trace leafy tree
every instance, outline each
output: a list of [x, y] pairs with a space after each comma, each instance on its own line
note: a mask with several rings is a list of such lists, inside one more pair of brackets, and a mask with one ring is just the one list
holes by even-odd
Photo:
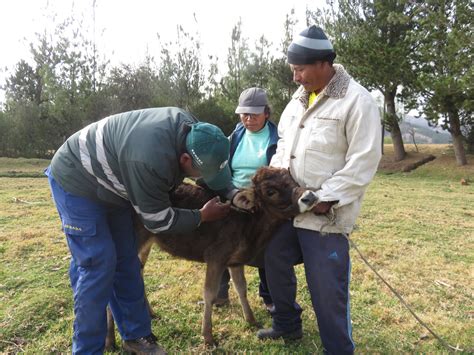
[[[428, 120], [436, 125], [441, 121], [441, 126], [449, 131], [452, 137], [455, 154], [458, 165], [466, 165], [467, 161], [463, 143], [466, 137], [472, 140], [474, 121], [474, 92], [473, 85], [474, 79], [473, 56], [474, 31], [472, 22], [473, 6], [472, 0], [429, 0], [419, 5], [420, 10], [418, 17], [419, 26], [417, 38], [420, 44], [418, 50], [419, 59], [415, 64], [420, 73], [418, 90], [421, 95], [422, 112]], [[463, 129], [466, 135], [463, 137]]]
[[218, 74], [219, 76], [218, 56], [209, 55], [208, 58], [209, 66], [207, 76], [204, 85], [204, 94], [205, 98], [214, 97], [218, 91], [219, 87]]
[[23, 59], [16, 64], [13, 75], [6, 79], [6, 99], [10, 101], [27, 101], [36, 102], [38, 105], [41, 101], [41, 78], [35, 70]]
[[223, 132], [227, 135], [231, 133], [235, 126], [237, 120], [231, 119], [235, 117], [234, 112], [230, 113], [225, 111], [223, 107], [219, 103], [218, 98], [214, 96], [215, 97], [209, 97], [204, 99], [190, 111], [200, 120], [214, 124], [221, 128]]
[[79, 85], [79, 90], [84, 96], [82, 104], [82, 109], [87, 113], [84, 124], [95, 121], [112, 113], [109, 95], [107, 89], [107, 75], [109, 71], [110, 62], [98, 49], [96, 42], [96, 14], [97, 0], [92, 0], [91, 8], [92, 12], [92, 34], [89, 28], [81, 27], [81, 37], [83, 42], [82, 49], [85, 65], [81, 65], [82, 73], [82, 79]]
[[45, 140], [58, 141], [52, 132], [59, 132], [60, 126], [49, 125], [52, 130], [48, 130], [48, 123], [52, 121], [50, 117], [50, 109], [52, 101], [51, 93], [55, 90], [56, 84], [54, 71], [59, 62], [55, 47], [50, 36], [45, 32], [37, 35], [37, 44], [30, 44], [30, 49], [33, 59], [34, 65], [30, 65], [24, 60], [20, 60], [15, 67], [14, 72], [6, 81], [6, 94], [5, 113], [10, 124], [10, 142], [9, 151], [12, 156], [22, 155], [26, 157], [40, 155], [47, 150], [40, 141], [44, 133]]
[[249, 54], [248, 39], [242, 35], [242, 21], [240, 18], [238, 22], [234, 27], [232, 31], [231, 44], [230, 48], [228, 49], [227, 66], [228, 71], [226, 76], [221, 81], [221, 91], [230, 106], [234, 106], [238, 101], [240, 94], [247, 86], [244, 73], [249, 64]]
[[160, 88], [159, 94], [163, 96], [170, 105], [177, 106], [190, 111], [198, 104], [203, 96], [204, 84], [204, 79], [203, 66], [201, 60], [201, 53], [199, 39], [198, 35], [192, 35], [184, 30], [181, 26], [177, 26], [177, 38], [174, 43], [168, 43], [163, 46], [161, 53], [161, 62], [159, 70], [158, 80]]
[[115, 113], [151, 107], [159, 104], [157, 97], [158, 87], [158, 77], [156, 69], [154, 67], [152, 58], [148, 57], [145, 62], [136, 67], [128, 64], [122, 64], [112, 69], [108, 79], [106, 91], [109, 93], [109, 113]]
[[15, 124], [10, 126], [9, 133], [9, 145], [8, 150], [13, 157], [19, 156], [30, 157], [49, 157], [48, 151], [51, 147], [50, 139], [55, 139], [54, 128], [46, 119], [40, 119], [40, 107], [30, 102], [21, 101], [15, 103], [9, 107], [7, 114], [10, 122]]
[[24, 60], [20, 60], [16, 66], [13, 74], [6, 80], [6, 94], [5, 113], [12, 128], [12, 136], [16, 135], [14, 154], [28, 156], [47, 156], [55, 149], [71, 134], [81, 128], [84, 124], [96, 119], [88, 110], [94, 101], [90, 98], [97, 94], [99, 86], [96, 75], [98, 69], [91, 66], [90, 58], [87, 54], [90, 44], [83, 36], [81, 23], [71, 19], [66, 19], [51, 32], [45, 31], [37, 34], [37, 41], [30, 44], [31, 64]]
[[283, 38], [280, 44], [279, 51], [279, 55], [271, 61], [269, 71], [268, 94], [272, 109], [272, 117], [274, 121], [278, 121], [281, 114], [291, 98], [297, 87], [293, 80], [293, 75], [289, 68], [287, 61], [287, 50], [292, 40], [294, 27], [297, 23], [294, 8], [286, 16], [284, 24], [284, 29]]
[[10, 146], [10, 139], [11, 135], [10, 131], [10, 127], [6, 114], [2, 111], [0, 111], [0, 155], [10, 157], [11, 153], [9, 152]]
[[271, 43], [262, 35], [255, 43], [255, 50], [250, 52], [248, 65], [243, 70], [243, 81], [246, 87], [256, 87], [267, 88], [270, 77], [270, 69], [272, 61], [272, 57], [270, 50]]
[[250, 85], [248, 81], [249, 76], [248, 72], [250, 67], [250, 50], [248, 44], [248, 39], [242, 35], [242, 22], [240, 18], [232, 30], [231, 41], [227, 56], [227, 71], [221, 78], [218, 85], [214, 90], [214, 94], [210, 101], [219, 107], [219, 110], [223, 116], [219, 121], [222, 122], [218, 125], [223, 129], [225, 133], [230, 133], [238, 120], [235, 114], [235, 108], [241, 92]]
[[413, 39], [415, 24], [413, 19], [417, 8], [416, 2], [408, 0], [340, 0], [334, 5], [332, 0], [327, 2], [332, 6], [331, 10], [319, 11], [312, 14], [313, 20], [321, 25], [331, 37], [340, 61], [354, 77], [370, 90], [378, 90], [383, 94], [385, 111], [384, 121], [392, 136], [395, 155], [395, 160], [402, 160], [406, 155], [398, 122], [401, 118], [396, 113], [395, 101], [397, 96], [401, 96], [405, 99], [410, 99], [410, 91], [401, 91], [400, 88], [408, 88], [414, 85], [416, 78], [410, 59], [416, 44]]
[[255, 42], [255, 50], [251, 51], [247, 44], [247, 38], [242, 36], [242, 24], [240, 20], [233, 29], [231, 46], [229, 50], [227, 66], [228, 66], [228, 73], [221, 81], [221, 89], [216, 96], [216, 103], [224, 109], [233, 125], [237, 122], [234, 112], [240, 93], [246, 88], [256, 86], [261, 87], [267, 90], [272, 111], [272, 119], [277, 121], [281, 113], [297, 87], [292, 79], [292, 74], [286, 61], [286, 50], [292, 39], [293, 27], [296, 22], [294, 18], [294, 9], [287, 17], [285, 23], [285, 35], [280, 47], [281, 55], [276, 58], [272, 55], [269, 49], [271, 45], [263, 35]]

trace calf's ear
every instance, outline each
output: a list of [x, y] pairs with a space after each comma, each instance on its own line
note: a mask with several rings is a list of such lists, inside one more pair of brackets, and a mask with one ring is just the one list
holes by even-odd
[[241, 190], [235, 194], [232, 200], [232, 204], [238, 208], [248, 211], [252, 211], [253, 210], [255, 206], [255, 202], [254, 191], [252, 190]]

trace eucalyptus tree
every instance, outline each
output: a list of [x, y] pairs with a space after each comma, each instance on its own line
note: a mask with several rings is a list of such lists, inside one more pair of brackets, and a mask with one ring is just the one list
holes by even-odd
[[434, 125], [440, 123], [443, 128], [448, 130], [452, 136], [454, 151], [458, 165], [466, 165], [467, 161], [463, 143], [466, 139], [471, 148], [474, 132], [474, 59], [473, 55], [474, 31], [472, 17], [474, 4], [469, 0], [428, 0], [419, 5], [417, 40], [419, 41], [418, 53], [419, 60], [414, 63], [420, 72], [418, 91], [422, 98], [417, 104], [421, 104], [421, 110], [425, 117]]
[[330, 36], [332, 40], [338, 55], [337, 60], [342, 63], [355, 78], [370, 90], [378, 90], [384, 95], [384, 122], [387, 128], [391, 132], [395, 155], [395, 160], [402, 160], [406, 154], [399, 125], [401, 118], [397, 114], [395, 103], [397, 97], [408, 101], [411, 97], [412, 91], [406, 90], [414, 85], [417, 77], [412, 65], [411, 58], [414, 52], [416, 44], [414, 33], [415, 27], [414, 19], [417, 11], [417, 2], [410, 0], [340, 0], [336, 1], [327, 1], [331, 8], [324, 10], [320, 10], [310, 14], [313, 20], [321, 25]]

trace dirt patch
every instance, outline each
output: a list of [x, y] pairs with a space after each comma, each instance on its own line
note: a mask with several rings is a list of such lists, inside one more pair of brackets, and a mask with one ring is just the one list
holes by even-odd
[[401, 172], [408, 172], [436, 158], [434, 155], [428, 153], [416, 152], [407, 152], [405, 158], [401, 161], [394, 161], [394, 155], [389, 153], [383, 155], [378, 167], [378, 171], [381, 171], [386, 173]]

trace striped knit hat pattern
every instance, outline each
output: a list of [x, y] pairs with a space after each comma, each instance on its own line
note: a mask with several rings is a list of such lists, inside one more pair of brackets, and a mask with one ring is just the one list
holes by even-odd
[[318, 60], [323, 59], [333, 53], [335, 57], [335, 52], [331, 43], [322, 29], [314, 25], [312, 25], [304, 30], [297, 36], [293, 40], [288, 49], [287, 58], [289, 64], [300, 65], [311, 64]]

